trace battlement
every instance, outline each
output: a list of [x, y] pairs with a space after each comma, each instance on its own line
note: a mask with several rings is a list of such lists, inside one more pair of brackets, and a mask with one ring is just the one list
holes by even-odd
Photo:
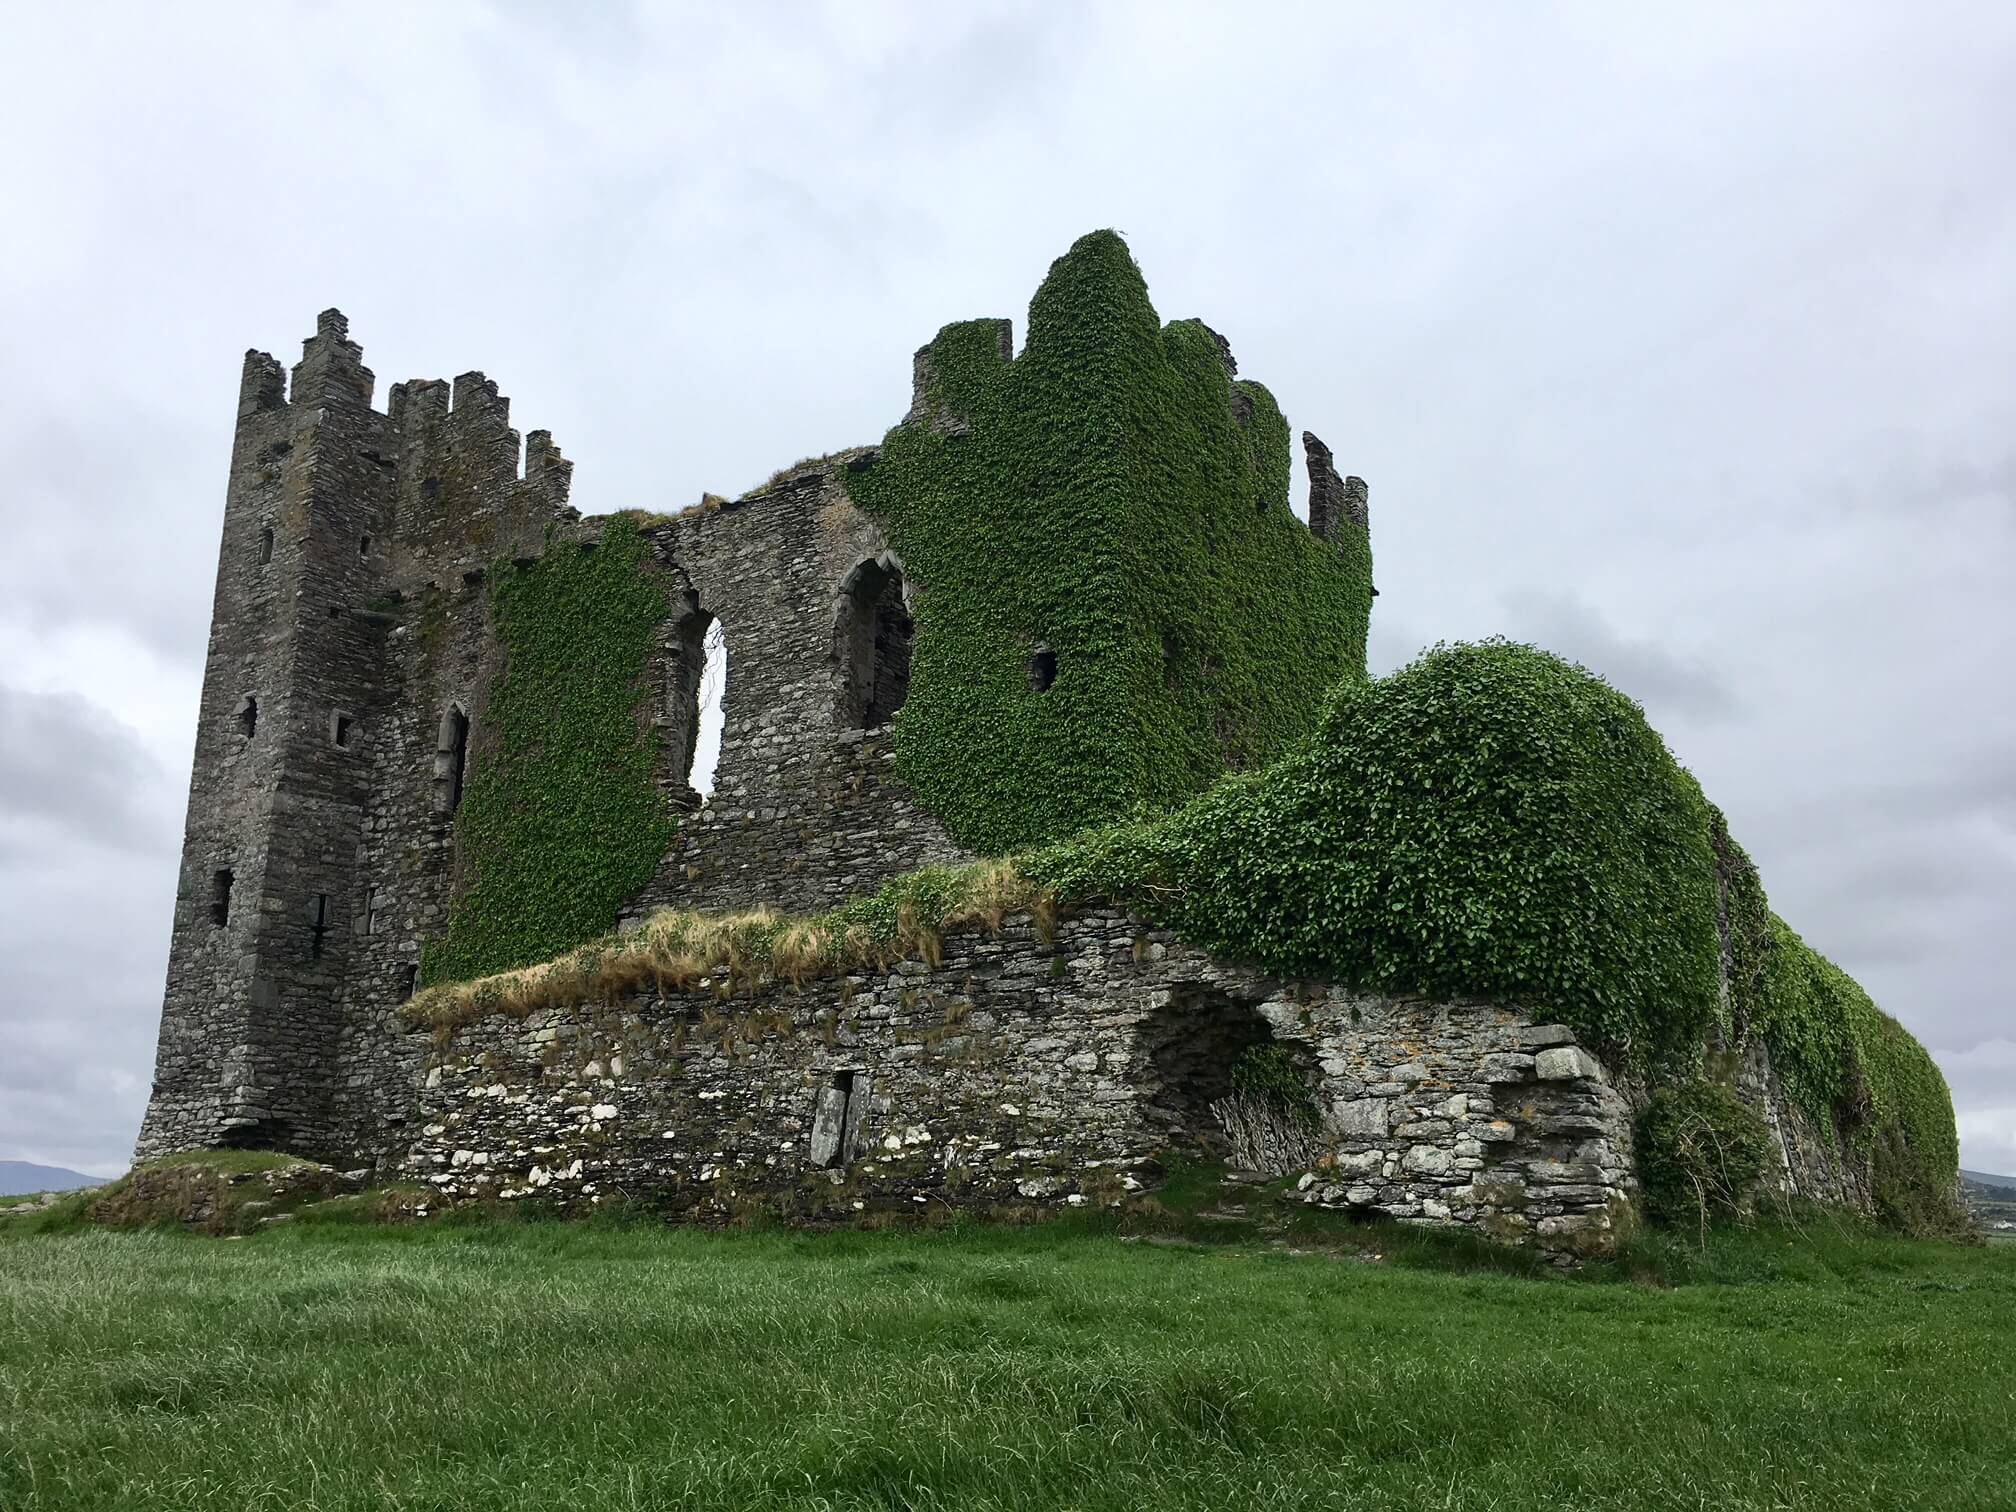
[[333, 306], [319, 314], [315, 333], [304, 339], [302, 359], [290, 371], [273, 355], [253, 348], [245, 353], [238, 410], [241, 425], [291, 412], [324, 411], [333, 405], [382, 417], [400, 445], [415, 437], [414, 463], [421, 467], [454, 453], [461, 471], [479, 475], [486, 485], [525, 484], [555, 514], [566, 509], [572, 469], [547, 430], [535, 431], [527, 443], [509, 424], [510, 401], [480, 369], [466, 372], [452, 380], [414, 379], [392, 384], [384, 411], [372, 409], [376, 377], [363, 363], [362, 346], [350, 339], [348, 318]]

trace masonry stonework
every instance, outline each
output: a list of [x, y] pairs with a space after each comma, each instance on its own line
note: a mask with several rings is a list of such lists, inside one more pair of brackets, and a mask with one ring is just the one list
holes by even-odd
[[1007, 1210], [1113, 1204], [1156, 1183], [1173, 1153], [1225, 1154], [1209, 1105], [1229, 1092], [1230, 1051], [1264, 1037], [1304, 1058], [1327, 1132], [1299, 1194], [1311, 1204], [1484, 1230], [1568, 1255], [1606, 1248], [1632, 1194], [1629, 1102], [1568, 1031], [1492, 1005], [1367, 996], [1320, 983], [1282, 983], [1218, 961], [1120, 912], [1097, 910], [1061, 920], [1047, 936], [1024, 915], [999, 932], [950, 935], [938, 967], [907, 961], [884, 973], [720, 998], [705, 989], [466, 1024], [428, 1046], [415, 1119], [423, 1121], [399, 1168], [452, 1198], [545, 1196], [569, 1206], [640, 1197], [703, 1221], [763, 1210], [819, 1220], [940, 1205]]
[[[1227, 1152], [1215, 1113], [1236, 1056], [1261, 1041], [1281, 1047], [1309, 1085], [1321, 1121], [1295, 1191], [1301, 1202], [1479, 1230], [1570, 1257], [1614, 1243], [1634, 1191], [1630, 1121], [1641, 1091], [1620, 1083], [1564, 1028], [1501, 1005], [1366, 995], [1328, 983], [1269, 980], [1111, 908], [948, 935], [941, 959], [825, 981], [641, 996], [423, 1031], [405, 1016], [427, 942], [442, 937], [467, 879], [455, 827], [461, 789], [498, 756], [486, 716], [507, 657], [492, 616], [487, 576], [564, 544], [594, 546], [606, 525], [568, 506], [571, 466], [543, 431], [521, 441], [497, 386], [480, 373], [393, 386], [384, 411], [341, 314], [327, 311], [290, 376], [269, 355], [247, 354], [239, 402], [153, 1092], [135, 1155], [231, 1145], [279, 1149], [422, 1179], [448, 1199], [549, 1197], [571, 1208], [622, 1195], [711, 1222], [762, 1207], [820, 1221], [946, 1205], [1001, 1210], [1113, 1204], [1153, 1186], [1174, 1156]], [[639, 727], [654, 739], [654, 784], [678, 828], [653, 878], [606, 923], [615, 928], [661, 907], [823, 911], [924, 865], [972, 859], [895, 774], [917, 583], [848, 485], [878, 459], [864, 447], [786, 470], [756, 492], [641, 522], [666, 611], [638, 693]], [[1741, 1056], [1736, 1084], [1775, 1130], [1784, 1191], [1868, 1204], [1853, 1161], [1785, 1097], [1758, 1045]], [[1305, 434], [1313, 530], [1325, 537], [1366, 524], [1366, 489]], [[727, 646], [719, 760], [710, 794], [692, 785], [708, 633]]]

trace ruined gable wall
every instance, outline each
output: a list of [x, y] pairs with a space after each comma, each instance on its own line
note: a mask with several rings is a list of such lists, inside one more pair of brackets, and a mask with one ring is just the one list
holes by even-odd
[[[969, 932], [946, 939], [942, 962], [722, 999], [704, 991], [480, 1021], [429, 1040], [408, 1126], [419, 1131], [401, 1166], [450, 1197], [646, 1198], [702, 1222], [768, 1207], [802, 1218], [848, 1218], [865, 1209], [1107, 1204], [1154, 1179], [1153, 1158], [1213, 1127], [1181, 1079], [1208, 1073], [1168, 1047], [1212, 1042], [1212, 1015], [1263, 1023], [1306, 1061], [1328, 1133], [1303, 1201], [1483, 1231], [1564, 1251], [1603, 1247], [1630, 1185], [1629, 1106], [1567, 1031], [1485, 1003], [1438, 1003], [1278, 982], [1217, 962], [1122, 913], [1098, 910], [1062, 920], [1048, 941], [1023, 917], [995, 937]], [[842, 1120], [815, 1127], [841, 1073], [852, 1073], [859, 1101]], [[815, 1164], [837, 1128], [849, 1145], [841, 1169]]]
[[657, 876], [632, 907], [633, 915], [664, 904], [715, 909], [766, 904], [790, 911], [821, 911], [927, 863], [969, 858], [893, 775], [892, 727], [851, 728], [844, 712], [844, 668], [836, 650], [846, 582], [863, 563], [894, 560], [880, 527], [852, 504], [845, 487], [851, 465], [872, 465], [869, 453], [801, 469], [749, 497], [677, 516], [650, 530], [657, 558], [685, 584], [686, 602], [669, 628], [654, 677], [659, 699], [661, 788], [692, 805], [674, 692], [688, 676], [699, 634], [681, 623], [718, 618], [726, 637], [727, 663], [721, 752], [712, 799], [686, 812]]

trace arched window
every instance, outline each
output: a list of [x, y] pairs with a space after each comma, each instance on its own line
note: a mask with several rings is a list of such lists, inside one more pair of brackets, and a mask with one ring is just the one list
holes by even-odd
[[438, 814], [451, 815], [458, 809], [463, 796], [470, 732], [470, 719], [460, 705], [451, 704], [442, 717], [438, 730], [435, 760], [435, 807]]
[[834, 647], [839, 676], [839, 715], [843, 727], [876, 729], [890, 722], [907, 698], [914, 628], [901, 569], [893, 557], [888, 554], [859, 564], [842, 584]]
[[671, 662], [668, 666], [664, 723], [666, 747], [673, 759], [673, 769], [684, 776], [683, 802], [689, 806], [706, 800], [713, 792], [723, 735], [728, 667], [726, 636], [721, 622], [706, 611], [694, 608], [678, 623]]

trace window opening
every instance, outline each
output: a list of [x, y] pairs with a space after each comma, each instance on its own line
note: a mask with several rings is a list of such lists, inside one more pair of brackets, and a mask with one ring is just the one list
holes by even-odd
[[255, 736], [258, 713], [258, 704], [255, 696], [247, 695], [241, 703], [236, 716], [244, 738], [249, 741]]
[[458, 706], [452, 705], [444, 714], [438, 731], [435, 763], [437, 812], [452, 815], [459, 807], [464, 791], [470, 730], [469, 716]]
[[890, 723], [907, 699], [915, 627], [907, 605], [903, 572], [887, 556], [858, 565], [843, 588], [835, 650], [841, 673], [841, 722], [851, 728], [876, 729]]
[[335, 745], [340, 748], [347, 748], [350, 742], [354, 724], [353, 716], [339, 711], [331, 715], [331, 737]]
[[1057, 676], [1058, 658], [1054, 651], [1046, 647], [1037, 649], [1030, 657], [1027, 670], [1028, 686], [1034, 692], [1046, 692], [1053, 686]]
[[273, 555], [275, 540], [274, 530], [270, 526], [262, 529], [261, 533], [258, 559], [259, 565], [265, 565], [271, 562]]
[[373, 538], [367, 534], [360, 537], [358, 549], [358, 556], [363, 557], [368, 556]]
[[223, 927], [229, 922], [234, 873], [230, 868], [220, 868], [213, 873], [211, 908], [211, 920], [214, 926]]
[[402, 999], [411, 999], [417, 992], [419, 968], [418, 963], [405, 963], [400, 969], [400, 983]]
[[379, 932], [380, 914], [379, 894], [375, 886], [367, 885], [364, 890], [362, 915], [363, 933], [367, 935], [374, 935]]
[[867, 1104], [872, 1079], [865, 1073], [852, 1068], [834, 1071], [829, 1085], [816, 1093], [813, 1123], [808, 1148], [809, 1161], [817, 1169], [843, 1169], [852, 1158], [858, 1146], [862, 1117]]
[[314, 894], [308, 907], [311, 927], [311, 959], [318, 959], [322, 956], [327, 926], [328, 901], [326, 894]]
[[724, 629], [718, 619], [695, 606], [681, 619], [667, 648], [671, 654], [666, 666], [666, 698], [663, 720], [665, 747], [672, 758], [666, 779], [677, 784], [671, 795], [674, 802], [688, 809], [696, 808], [712, 794], [721, 753], [728, 671], [728, 654]]

